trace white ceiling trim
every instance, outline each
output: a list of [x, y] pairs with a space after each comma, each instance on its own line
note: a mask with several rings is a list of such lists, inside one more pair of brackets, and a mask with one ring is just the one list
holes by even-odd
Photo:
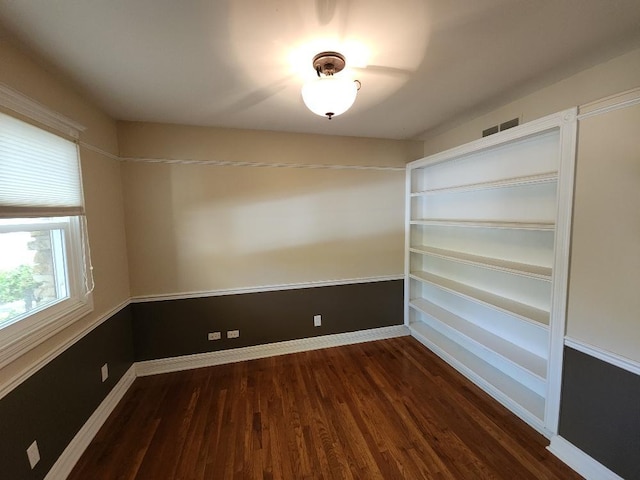
[[283, 163], [253, 162], [242, 162], [232, 161], [210, 160], [176, 159], [150, 158], [121, 157], [120, 160], [125, 162], [180, 165], [195, 165], [218, 166], [249, 167], [259, 167], [313, 169], [361, 170], [394, 171], [405, 171], [405, 167], [379, 166], [355, 165], [323, 164], [305, 164]]

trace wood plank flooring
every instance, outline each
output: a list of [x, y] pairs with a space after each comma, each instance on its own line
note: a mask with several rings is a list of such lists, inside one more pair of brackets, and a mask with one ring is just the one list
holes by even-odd
[[532, 479], [575, 479], [582, 478], [545, 450], [546, 440], [410, 337], [399, 338], [238, 363], [137, 379], [77, 464], [69, 480], [134, 479], [288, 479]]

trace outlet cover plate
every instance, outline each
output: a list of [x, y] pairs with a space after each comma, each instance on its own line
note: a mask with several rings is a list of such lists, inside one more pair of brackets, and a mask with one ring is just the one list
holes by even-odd
[[314, 315], [313, 319], [314, 321], [314, 327], [318, 327], [321, 326], [322, 322], [322, 316], [320, 315]]
[[35, 441], [29, 446], [27, 450], [26, 450], [30, 465], [31, 469], [33, 469], [39, 461], [40, 459], [39, 449], [38, 448], [37, 441], [33, 440]]
[[106, 362], [101, 368], [101, 372], [102, 382], [104, 382], [107, 380], [108, 376], [108, 365]]
[[227, 338], [231, 339], [232, 338], [238, 338], [239, 336], [239, 330], [230, 330], [232, 331], [227, 331]]
[[208, 340], [212, 341], [213, 340], [220, 340], [221, 338], [221, 332], [212, 332], [208, 333]]

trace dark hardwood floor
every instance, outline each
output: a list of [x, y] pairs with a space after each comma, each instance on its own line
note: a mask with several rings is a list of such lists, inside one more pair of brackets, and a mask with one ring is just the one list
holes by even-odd
[[75, 467], [69, 480], [129, 479], [495, 479], [576, 479], [581, 478], [544, 449], [548, 442], [412, 338], [405, 337], [137, 379]]

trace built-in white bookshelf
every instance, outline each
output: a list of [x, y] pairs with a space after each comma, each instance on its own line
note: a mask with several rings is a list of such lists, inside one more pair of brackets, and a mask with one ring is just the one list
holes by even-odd
[[406, 324], [416, 338], [542, 433], [551, 436], [557, 431], [567, 281], [568, 255], [575, 147], [575, 111], [571, 109], [411, 163], [407, 167], [407, 227], [405, 302]]

